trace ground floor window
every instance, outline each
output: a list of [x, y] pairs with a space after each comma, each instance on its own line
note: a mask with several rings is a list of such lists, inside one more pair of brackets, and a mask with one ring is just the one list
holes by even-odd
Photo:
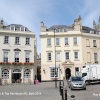
[[[55, 73], [55, 68], [50, 68], [50, 76], [51, 78], [55, 78], [56, 77], [58, 78], [59, 77], [59, 68], [56, 68], [56, 73]], [[55, 74], [57, 74], [55, 75]]]
[[9, 79], [9, 70], [7, 69], [3, 69], [2, 72], [2, 79]]
[[24, 78], [30, 78], [31, 74], [31, 73], [30, 69], [25, 69], [24, 74]]
[[79, 67], [75, 67], [75, 71], [76, 77], [79, 73]]

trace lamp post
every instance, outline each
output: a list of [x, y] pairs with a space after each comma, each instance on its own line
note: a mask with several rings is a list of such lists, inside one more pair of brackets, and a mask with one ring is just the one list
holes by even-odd
[[57, 81], [56, 80], [57, 74], [56, 70], [57, 72], [56, 67], [56, 49], [55, 36], [55, 30], [57, 29], [54, 29], [54, 46], [55, 58], [55, 88], [57, 88]]

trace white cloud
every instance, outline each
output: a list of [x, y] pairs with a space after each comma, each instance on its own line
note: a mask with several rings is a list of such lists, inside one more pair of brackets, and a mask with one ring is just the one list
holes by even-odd
[[92, 27], [93, 18], [94, 19], [97, 21], [99, 14], [98, 16], [98, 12], [100, 12], [100, 8], [99, 10], [100, 5], [99, 0], [0, 0], [0, 18], [3, 18], [6, 25], [7, 24], [21, 24], [27, 27], [36, 34], [38, 42], [38, 52], [40, 52], [40, 40], [39, 36], [40, 32], [40, 22], [43, 21], [47, 27], [56, 24], [65, 24], [67, 25], [72, 24], [74, 19], [80, 15], [82, 16], [82, 20], [83, 24], [84, 25]]

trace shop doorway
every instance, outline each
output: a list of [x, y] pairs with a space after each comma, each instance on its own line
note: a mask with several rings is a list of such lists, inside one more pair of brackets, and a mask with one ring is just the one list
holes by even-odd
[[12, 83], [20, 83], [21, 81], [21, 73], [13, 73], [12, 76]]
[[21, 70], [19, 69], [14, 69], [12, 73], [12, 83], [21, 83]]
[[66, 68], [65, 73], [66, 80], [68, 80], [71, 76], [71, 72], [70, 68]]

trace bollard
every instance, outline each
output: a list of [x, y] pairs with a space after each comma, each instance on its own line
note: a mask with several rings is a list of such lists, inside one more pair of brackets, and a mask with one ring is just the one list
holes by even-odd
[[61, 94], [61, 80], [59, 84], [60, 86], [59, 85], [60, 96]]
[[63, 90], [63, 86], [61, 86], [61, 92], [62, 100], [64, 100]]
[[67, 100], [67, 89], [65, 87], [65, 100]]
[[61, 80], [59, 83], [59, 91], [61, 91]]
[[75, 100], [75, 96], [73, 95], [71, 95], [71, 100]]
[[64, 79], [63, 81], [63, 87], [64, 85]]

